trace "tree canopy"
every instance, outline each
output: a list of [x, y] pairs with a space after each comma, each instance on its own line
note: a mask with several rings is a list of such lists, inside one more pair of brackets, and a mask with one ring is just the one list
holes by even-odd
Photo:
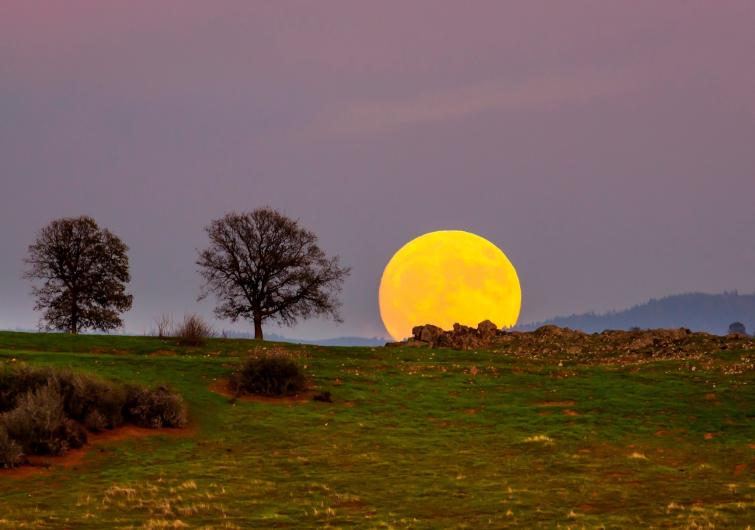
[[40, 321], [46, 329], [64, 330], [75, 334], [85, 329], [112, 330], [123, 325], [120, 315], [132, 307], [133, 296], [126, 292], [126, 285], [130, 280], [127, 246], [116, 236], [106, 229], [100, 229], [94, 219], [83, 216], [76, 218], [64, 218], [55, 220], [40, 230], [36, 240], [29, 248], [25, 262], [29, 265], [23, 276], [31, 280], [42, 280], [43, 284], [32, 286], [32, 293], [36, 298], [35, 310], [44, 312]]
[[340, 321], [338, 294], [350, 268], [340, 266], [338, 256], [328, 257], [318, 245], [318, 238], [314, 233], [303, 228], [300, 223], [271, 208], [261, 208], [247, 213], [230, 213], [219, 219], [213, 220], [206, 230], [211, 244], [199, 253], [197, 264], [204, 282], [200, 299], [213, 292], [219, 302], [214, 311], [217, 316], [235, 321], [241, 318], [253, 321], [256, 339], [263, 339], [262, 323], [270, 319], [286, 325], [292, 325], [300, 319], [325, 315]]

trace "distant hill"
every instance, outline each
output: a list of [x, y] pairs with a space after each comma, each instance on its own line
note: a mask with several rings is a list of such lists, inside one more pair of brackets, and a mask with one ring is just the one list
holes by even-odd
[[726, 334], [730, 323], [737, 321], [745, 324], [748, 333], [755, 333], [755, 294], [740, 295], [736, 292], [725, 292], [721, 294], [694, 293], [674, 295], [658, 299], [652, 299], [645, 303], [620, 311], [614, 311], [602, 314], [590, 313], [559, 317], [540, 322], [517, 326], [521, 330], [531, 330], [545, 324], [550, 324], [591, 332], [600, 332], [606, 329], [620, 329], [627, 330], [633, 327], [647, 328], [673, 328], [684, 327], [696, 331], [704, 331], [721, 335]]
[[383, 346], [389, 340], [384, 338], [383, 339], [375, 337], [371, 338], [357, 337], [345, 336], [347, 337], [339, 337], [328, 339], [305, 341], [294, 340], [294, 342], [300, 342], [310, 344], [325, 346], [358, 346], [366, 347]]
[[[269, 341], [278, 342], [285, 342], [314, 345], [327, 346], [360, 346], [364, 347], [383, 346], [388, 340], [375, 337], [371, 338], [347, 336], [324, 339], [295, 339], [276, 334], [266, 334], [264, 338]], [[245, 332], [229, 331], [224, 331], [218, 336], [224, 336], [228, 338], [253, 339], [253, 334]]]

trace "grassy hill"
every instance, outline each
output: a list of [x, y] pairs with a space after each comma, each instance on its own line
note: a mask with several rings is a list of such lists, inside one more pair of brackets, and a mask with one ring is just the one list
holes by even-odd
[[[156, 338], [0, 333], [0, 361], [63, 366], [150, 385], [167, 383], [187, 399], [193, 424], [181, 437], [167, 434], [97, 443], [78, 461], [33, 473], [0, 472], [0, 528], [244, 528], [361, 527], [407, 528], [596, 527], [745, 528], [755, 513], [755, 377], [753, 352], [714, 352], [705, 360], [645, 362], [623, 365], [609, 361], [582, 366], [558, 356], [545, 360], [525, 360], [487, 351], [457, 351], [416, 348], [329, 348], [215, 339], [202, 348], [190, 349]], [[252, 349], [282, 347], [297, 353], [316, 389], [332, 391], [334, 403], [292, 403], [234, 402], [209, 390], [214, 381], [225, 376]]]

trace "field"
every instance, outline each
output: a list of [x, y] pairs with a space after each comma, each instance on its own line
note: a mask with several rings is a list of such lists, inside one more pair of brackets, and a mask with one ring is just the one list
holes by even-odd
[[[65, 366], [121, 380], [150, 384], [167, 383], [188, 400], [192, 426], [179, 436], [168, 433], [96, 443], [81, 459], [32, 472], [0, 472], [0, 528], [300, 528], [304, 527], [413, 528], [747, 528], [755, 525], [755, 375], [752, 352], [713, 352], [705, 362], [684, 360], [631, 364], [577, 364], [557, 355], [548, 360], [530, 360], [484, 351], [433, 350], [422, 348], [321, 348], [214, 339], [205, 348], [189, 349], [155, 338], [0, 333], [0, 361]], [[316, 389], [332, 391], [334, 403], [233, 401], [208, 389], [253, 349], [285, 347], [298, 354]]]

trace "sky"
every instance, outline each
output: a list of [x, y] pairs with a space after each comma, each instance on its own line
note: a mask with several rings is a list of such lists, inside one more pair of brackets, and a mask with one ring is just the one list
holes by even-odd
[[[148, 333], [157, 315], [198, 312], [212, 319], [213, 299], [197, 302], [200, 284], [195, 265], [197, 251], [208, 243], [202, 227], [225, 213], [268, 205], [285, 212], [319, 235], [322, 248], [353, 268], [342, 294], [344, 323], [313, 320], [282, 330], [287, 336], [315, 338], [344, 335], [386, 336], [376, 302], [381, 272], [393, 253], [407, 241], [433, 229], [471, 230], [501, 247], [517, 269], [522, 285], [522, 323], [582, 311], [620, 309], [662, 295], [692, 291], [755, 290], [755, 2], [676, 0], [471, 1], [181, 1], [131, 0], [127, 2], [3, 0], [0, 11], [0, 328], [37, 326], [22, 259], [39, 229], [54, 218], [87, 214], [120, 236], [130, 247], [134, 307], [125, 317], [128, 332]], [[247, 330], [248, 324], [214, 321], [216, 328]]]

